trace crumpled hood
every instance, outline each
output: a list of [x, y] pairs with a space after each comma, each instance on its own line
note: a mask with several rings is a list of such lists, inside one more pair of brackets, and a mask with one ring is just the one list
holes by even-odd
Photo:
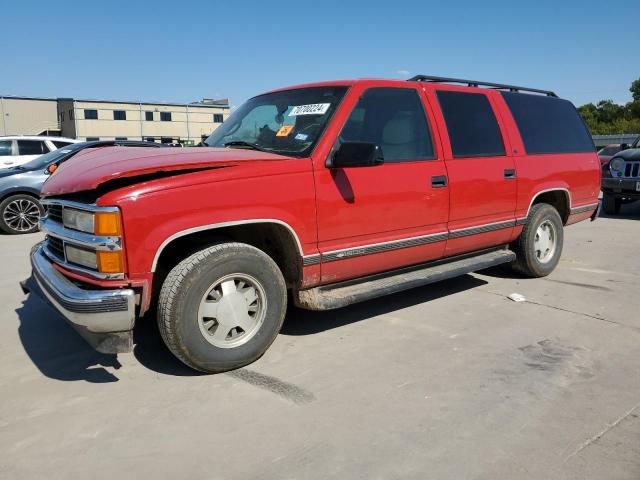
[[247, 163], [282, 160], [287, 158], [280, 155], [244, 149], [212, 148], [157, 148], [115, 146], [96, 149], [86, 149], [62, 164], [59, 168], [45, 183], [42, 189], [42, 196], [58, 195], [91, 190], [108, 181], [123, 178], [140, 176], [154, 173], [215, 168], [238, 165]]

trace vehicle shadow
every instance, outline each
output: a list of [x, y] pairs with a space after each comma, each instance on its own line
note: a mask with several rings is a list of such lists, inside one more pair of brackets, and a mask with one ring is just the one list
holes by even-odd
[[[332, 311], [316, 312], [296, 308], [290, 298], [287, 314], [280, 334], [289, 336], [312, 335], [338, 328], [382, 314], [412, 306], [458, 293], [486, 284], [487, 282], [469, 275], [406, 291]], [[185, 366], [170, 353], [161, 337], [155, 320], [155, 316], [152, 312], [143, 319], [138, 321], [134, 330], [134, 354], [137, 360], [147, 368], [161, 374], [180, 376], [204, 375]]]
[[155, 309], [151, 309], [143, 318], [137, 320], [134, 329], [134, 348], [133, 352], [135, 357], [142, 365], [148, 369], [162, 374], [176, 376], [198, 376], [206, 374], [192, 369], [185, 365], [173, 355], [165, 344], [161, 336], [156, 320], [156, 314]]
[[289, 301], [289, 309], [282, 328], [280, 334], [292, 336], [310, 335], [341, 327], [383, 314], [424, 303], [471, 289], [489, 283], [470, 275], [466, 275], [456, 278], [416, 288], [335, 310], [322, 312], [304, 310], [293, 306], [293, 302]]
[[[16, 311], [20, 322], [18, 330], [24, 349], [38, 369], [49, 378], [66, 381], [82, 380], [93, 383], [118, 382], [118, 377], [104, 367], [119, 369], [121, 366], [115, 354], [103, 354], [95, 351], [76, 333], [54, 309], [30, 293]], [[376, 316], [448, 296], [481, 286], [488, 282], [469, 275], [465, 275], [457, 278], [413, 289], [332, 311], [316, 312], [296, 308], [291, 301], [280, 335], [289, 336], [311, 335], [338, 328]], [[145, 368], [162, 374], [176, 376], [198, 376], [203, 374], [187, 367], [174, 357], [165, 345], [159, 332], [154, 313], [150, 313], [136, 323], [134, 331], [134, 356]]]
[[104, 367], [110, 367], [118, 370], [121, 366], [115, 354], [104, 354], [97, 352], [86, 343], [66, 322], [54, 309], [32, 294], [29, 294], [20, 307], [15, 310], [20, 322], [18, 333], [25, 351], [42, 374], [52, 379], [64, 381], [78, 381], [82, 380], [92, 383], [102, 383], [117, 382], [118, 378]]
[[617, 219], [640, 220], [640, 200], [630, 204], [625, 204], [621, 206], [620, 214], [614, 215], [608, 215], [601, 209], [599, 213], [599, 218]]

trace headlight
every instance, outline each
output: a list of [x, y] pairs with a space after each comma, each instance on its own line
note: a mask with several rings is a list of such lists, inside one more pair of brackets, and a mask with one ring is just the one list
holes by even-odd
[[66, 207], [63, 210], [63, 224], [65, 227], [84, 232], [102, 236], [119, 236], [121, 231], [120, 217], [118, 212], [92, 212]]
[[70, 208], [63, 208], [63, 225], [68, 228], [88, 233], [94, 233], [94, 214], [86, 211]]
[[616, 157], [610, 161], [609, 165], [611, 170], [617, 172], [621, 172], [624, 167], [624, 161], [622, 158]]
[[86, 267], [94, 269], [98, 268], [97, 256], [95, 251], [90, 251], [78, 248], [70, 245], [65, 246], [66, 257], [69, 262]]

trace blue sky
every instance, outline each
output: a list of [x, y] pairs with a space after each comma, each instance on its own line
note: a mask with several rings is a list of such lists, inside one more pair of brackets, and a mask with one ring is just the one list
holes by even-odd
[[347, 0], [285, 1], [105, 1], [99, 2], [0, 0], [3, 69], [0, 75], [0, 94], [15, 95], [190, 102], [206, 97], [229, 97], [235, 106], [254, 94], [273, 88], [310, 81], [362, 77], [404, 78], [416, 73], [469, 78], [550, 89], [578, 104], [610, 98], [618, 102], [628, 102], [630, 81], [640, 77], [640, 1], [494, 1], [351, 1]]

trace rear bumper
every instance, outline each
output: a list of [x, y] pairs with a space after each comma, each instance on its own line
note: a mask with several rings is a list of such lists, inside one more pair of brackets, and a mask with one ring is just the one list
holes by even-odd
[[104, 353], [117, 353], [131, 351], [133, 344], [133, 328], [135, 321], [135, 294], [132, 289], [88, 290], [80, 287], [71, 281], [54, 268], [51, 262], [44, 254], [42, 244], [38, 244], [31, 251], [32, 276], [21, 284], [24, 291], [34, 293], [55, 307], [83, 338], [97, 350]]

